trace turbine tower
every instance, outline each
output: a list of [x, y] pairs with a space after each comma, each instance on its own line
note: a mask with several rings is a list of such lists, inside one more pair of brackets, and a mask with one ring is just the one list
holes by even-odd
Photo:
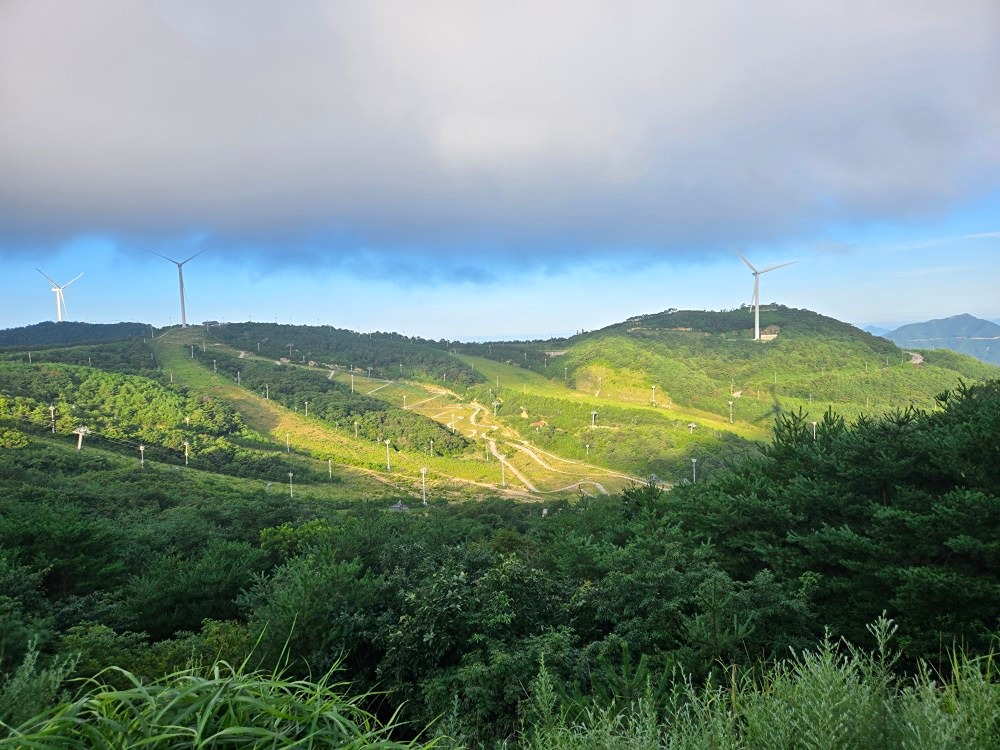
[[799, 262], [793, 261], [768, 267], [760, 270], [756, 269], [743, 255], [738, 252], [736, 253], [752, 271], [754, 278], [754, 282], [752, 304], [754, 308], [754, 320], [755, 324], [754, 333], [754, 340], [760, 340], [759, 308], [760, 307], [759, 292], [759, 278], [762, 274]]
[[55, 294], [57, 311], [57, 321], [62, 323], [64, 315], [68, 315], [64, 295], [64, 289], [82, 277], [83, 272], [70, 281], [60, 286], [52, 279], [39, 269], [35, 269], [53, 285], [52, 290]]
[[177, 266], [179, 278], [180, 307], [181, 313], [181, 327], [187, 327], [186, 318], [183, 272], [183, 266], [187, 263], [192, 260], [203, 252], [202, 250], [183, 261], [178, 261], [153, 251], [147, 251], [173, 263]]

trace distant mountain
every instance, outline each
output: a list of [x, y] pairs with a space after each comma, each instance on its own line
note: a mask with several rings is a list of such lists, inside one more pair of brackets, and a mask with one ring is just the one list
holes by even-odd
[[50, 321], [23, 327], [0, 330], [0, 347], [42, 347], [89, 344], [148, 335], [149, 326], [141, 323], [128, 323], [96, 324], [76, 322], [54, 322]]
[[906, 325], [886, 334], [885, 337], [902, 347], [925, 349], [947, 349], [972, 356], [990, 364], [1000, 365], [1000, 324], [965, 314], [951, 317]]
[[870, 325], [865, 327], [861, 329], [875, 336], [882, 337], [889, 333], [891, 329], [884, 328], [878, 326]]

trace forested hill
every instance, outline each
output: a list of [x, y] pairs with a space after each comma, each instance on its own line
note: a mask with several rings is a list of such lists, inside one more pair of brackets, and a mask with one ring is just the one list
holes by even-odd
[[[769, 342], [751, 341], [743, 311], [651, 315], [565, 341], [463, 345], [333, 329], [252, 324], [191, 328], [97, 344], [13, 349], [0, 353], [0, 747], [132, 747], [194, 723], [194, 732], [236, 721], [246, 736], [277, 729], [286, 745], [318, 723], [286, 702], [300, 696], [330, 717], [327, 673], [367, 711], [383, 747], [406, 747], [417, 734], [443, 748], [655, 747], [656, 737], [722, 737], [716, 747], [790, 747], [805, 728], [819, 732], [808, 747], [927, 747], [995, 748], [1000, 731], [1000, 686], [991, 653], [999, 629], [1000, 385], [996, 368], [952, 352], [930, 352], [919, 362], [890, 344], [812, 312], [765, 310]], [[863, 650], [836, 649], [842, 635]], [[764, 730], [793, 739], [767, 741]]]
[[947, 349], [965, 354], [995, 365], [1000, 365], [1000, 325], [966, 314], [940, 319], [906, 325], [885, 334], [886, 338], [901, 346], [923, 349]]
[[[711, 311], [670, 309], [662, 312], [635, 316], [624, 321], [581, 336], [586, 337], [602, 333], [617, 332], [688, 331], [711, 334], [727, 335], [732, 338], [753, 339], [754, 319], [753, 309], [748, 305], [734, 310]], [[848, 323], [805, 309], [791, 308], [777, 304], [761, 305], [760, 314], [760, 326], [763, 333], [768, 327], [776, 327], [787, 336], [798, 337], [821, 336], [854, 340], [877, 350], [889, 352], [895, 349], [879, 338]]]
[[[1000, 688], [993, 656], [998, 631], [1000, 487], [1000, 383], [956, 388], [932, 414], [909, 410], [848, 425], [831, 414], [816, 426], [797, 415], [783, 417], [761, 456], [665, 492], [649, 483], [614, 495], [526, 503], [489, 496], [469, 502], [407, 500], [411, 510], [365, 494], [329, 496], [330, 477], [287, 463], [288, 486], [263, 484], [269, 466], [246, 463], [245, 478], [214, 473], [206, 460], [189, 467], [176, 448], [179, 437], [209, 447], [221, 470], [245, 464], [240, 455], [265, 447], [229, 412], [194, 394], [140, 378], [128, 381], [76, 366], [14, 363], [4, 386], [21, 394], [0, 404], [0, 747], [155, 747], [165, 733], [225, 732], [249, 747], [343, 747], [332, 739], [293, 745], [293, 740], [343, 718], [327, 690], [348, 691], [394, 729], [359, 747], [403, 748], [418, 733], [441, 749], [626, 747], [995, 748], [1000, 734]], [[64, 435], [71, 413], [48, 422], [50, 397], [58, 391], [86, 400], [106, 437], [79, 450]], [[150, 430], [109, 434], [110, 427], [143, 422]], [[265, 745], [248, 738], [277, 730], [282, 740]], [[216, 659], [262, 672], [236, 675]], [[303, 714], [294, 697], [324, 710]], [[133, 448], [138, 438], [148, 447], [144, 462]], [[836, 646], [843, 635], [859, 648]], [[367, 734], [379, 725], [362, 717]]]
[[306, 363], [314, 361], [349, 369], [360, 368], [377, 377], [423, 377], [463, 385], [482, 382], [482, 377], [449, 355], [450, 344], [446, 341], [434, 342], [395, 333], [361, 333], [329, 326], [302, 326], [247, 322], [230, 324], [210, 329], [211, 337], [232, 347], [265, 357]]
[[832, 318], [809, 311], [768, 304], [760, 309], [762, 341], [753, 340], [753, 313], [749, 307], [728, 311], [668, 311], [640, 316], [561, 341], [470, 344], [462, 347], [463, 351], [529, 368], [584, 392], [597, 393], [620, 401], [692, 408], [728, 417], [730, 401], [735, 418], [765, 426], [782, 412], [802, 410], [817, 415], [830, 408], [853, 421], [863, 414], [882, 413], [911, 405], [933, 409], [935, 395], [963, 380], [996, 378], [998, 369], [973, 358], [945, 350], [926, 352], [918, 358], [889, 341]]
[[150, 328], [147, 324], [126, 322], [106, 324], [98, 324], [61, 321], [63, 322], [45, 322], [23, 327], [0, 330], [0, 348], [21, 347], [29, 346], [41, 347], [96, 343], [149, 335]]

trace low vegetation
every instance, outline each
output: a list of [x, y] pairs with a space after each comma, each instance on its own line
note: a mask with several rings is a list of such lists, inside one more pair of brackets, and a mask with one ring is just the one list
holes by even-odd
[[[267, 746], [534, 748], [638, 747], [996, 747], [1000, 737], [996, 660], [1000, 591], [1000, 381], [959, 382], [926, 408], [907, 406], [851, 421], [832, 411], [782, 410], [762, 447], [738, 437], [710, 470], [665, 489], [650, 481], [605, 496], [564, 493], [531, 504], [482, 492], [475, 501], [454, 501], [381, 482], [379, 493], [281, 445], [252, 422], [286, 418], [323, 441], [356, 439], [311, 407], [400, 412], [442, 427], [396, 403], [398, 395], [355, 394], [327, 370], [237, 354], [227, 346], [215, 347], [216, 366], [240, 366], [240, 382], [212, 369], [210, 341], [194, 352], [167, 338], [150, 349], [163, 371], [123, 374], [66, 360], [0, 362], [0, 747]], [[496, 401], [495, 439], [510, 447], [540, 414], [548, 417], [553, 454], [579, 455], [578, 437], [593, 435], [595, 452], [627, 448], [626, 421], [705, 456], [711, 447], [696, 441], [722, 419], [708, 414], [692, 430], [664, 406], [607, 404], [588, 426], [589, 399], [525, 367], [493, 362], [493, 384], [468, 384], [461, 398]], [[258, 378], [283, 377], [271, 402], [257, 395]], [[401, 453], [443, 467], [465, 455]], [[79, 452], [74, 431], [84, 419], [94, 429]], [[310, 421], [292, 409], [309, 395]], [[184, 466], [183, 441], [198, 448]]]

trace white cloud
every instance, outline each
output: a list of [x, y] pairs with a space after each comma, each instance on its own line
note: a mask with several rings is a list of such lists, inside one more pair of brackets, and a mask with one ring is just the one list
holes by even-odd
[[1000, 99], [997, 95], [1000, 7], [992, 0], [940, 3], [899, 0], [870, 4], [836, 2], [680, 3], [571, 1], [494, 3], [459, 0], [282, 3], [94, 0], [9, 0], [0, 9], [0, 226], [0, 247], [34, 237], [94, 231], [177, 239], [199, 232], [233, 246], [275, 247], [314, 258], [339, 242], [399, 256], [432, 245], [459, 258], [476, 248], [530, 262], [559, 262], [580, 252], [700, 251], [740, 240], [786, 237], [834, 221], [898, 220], [947, 209], [995, 185], [1000, 169]]

